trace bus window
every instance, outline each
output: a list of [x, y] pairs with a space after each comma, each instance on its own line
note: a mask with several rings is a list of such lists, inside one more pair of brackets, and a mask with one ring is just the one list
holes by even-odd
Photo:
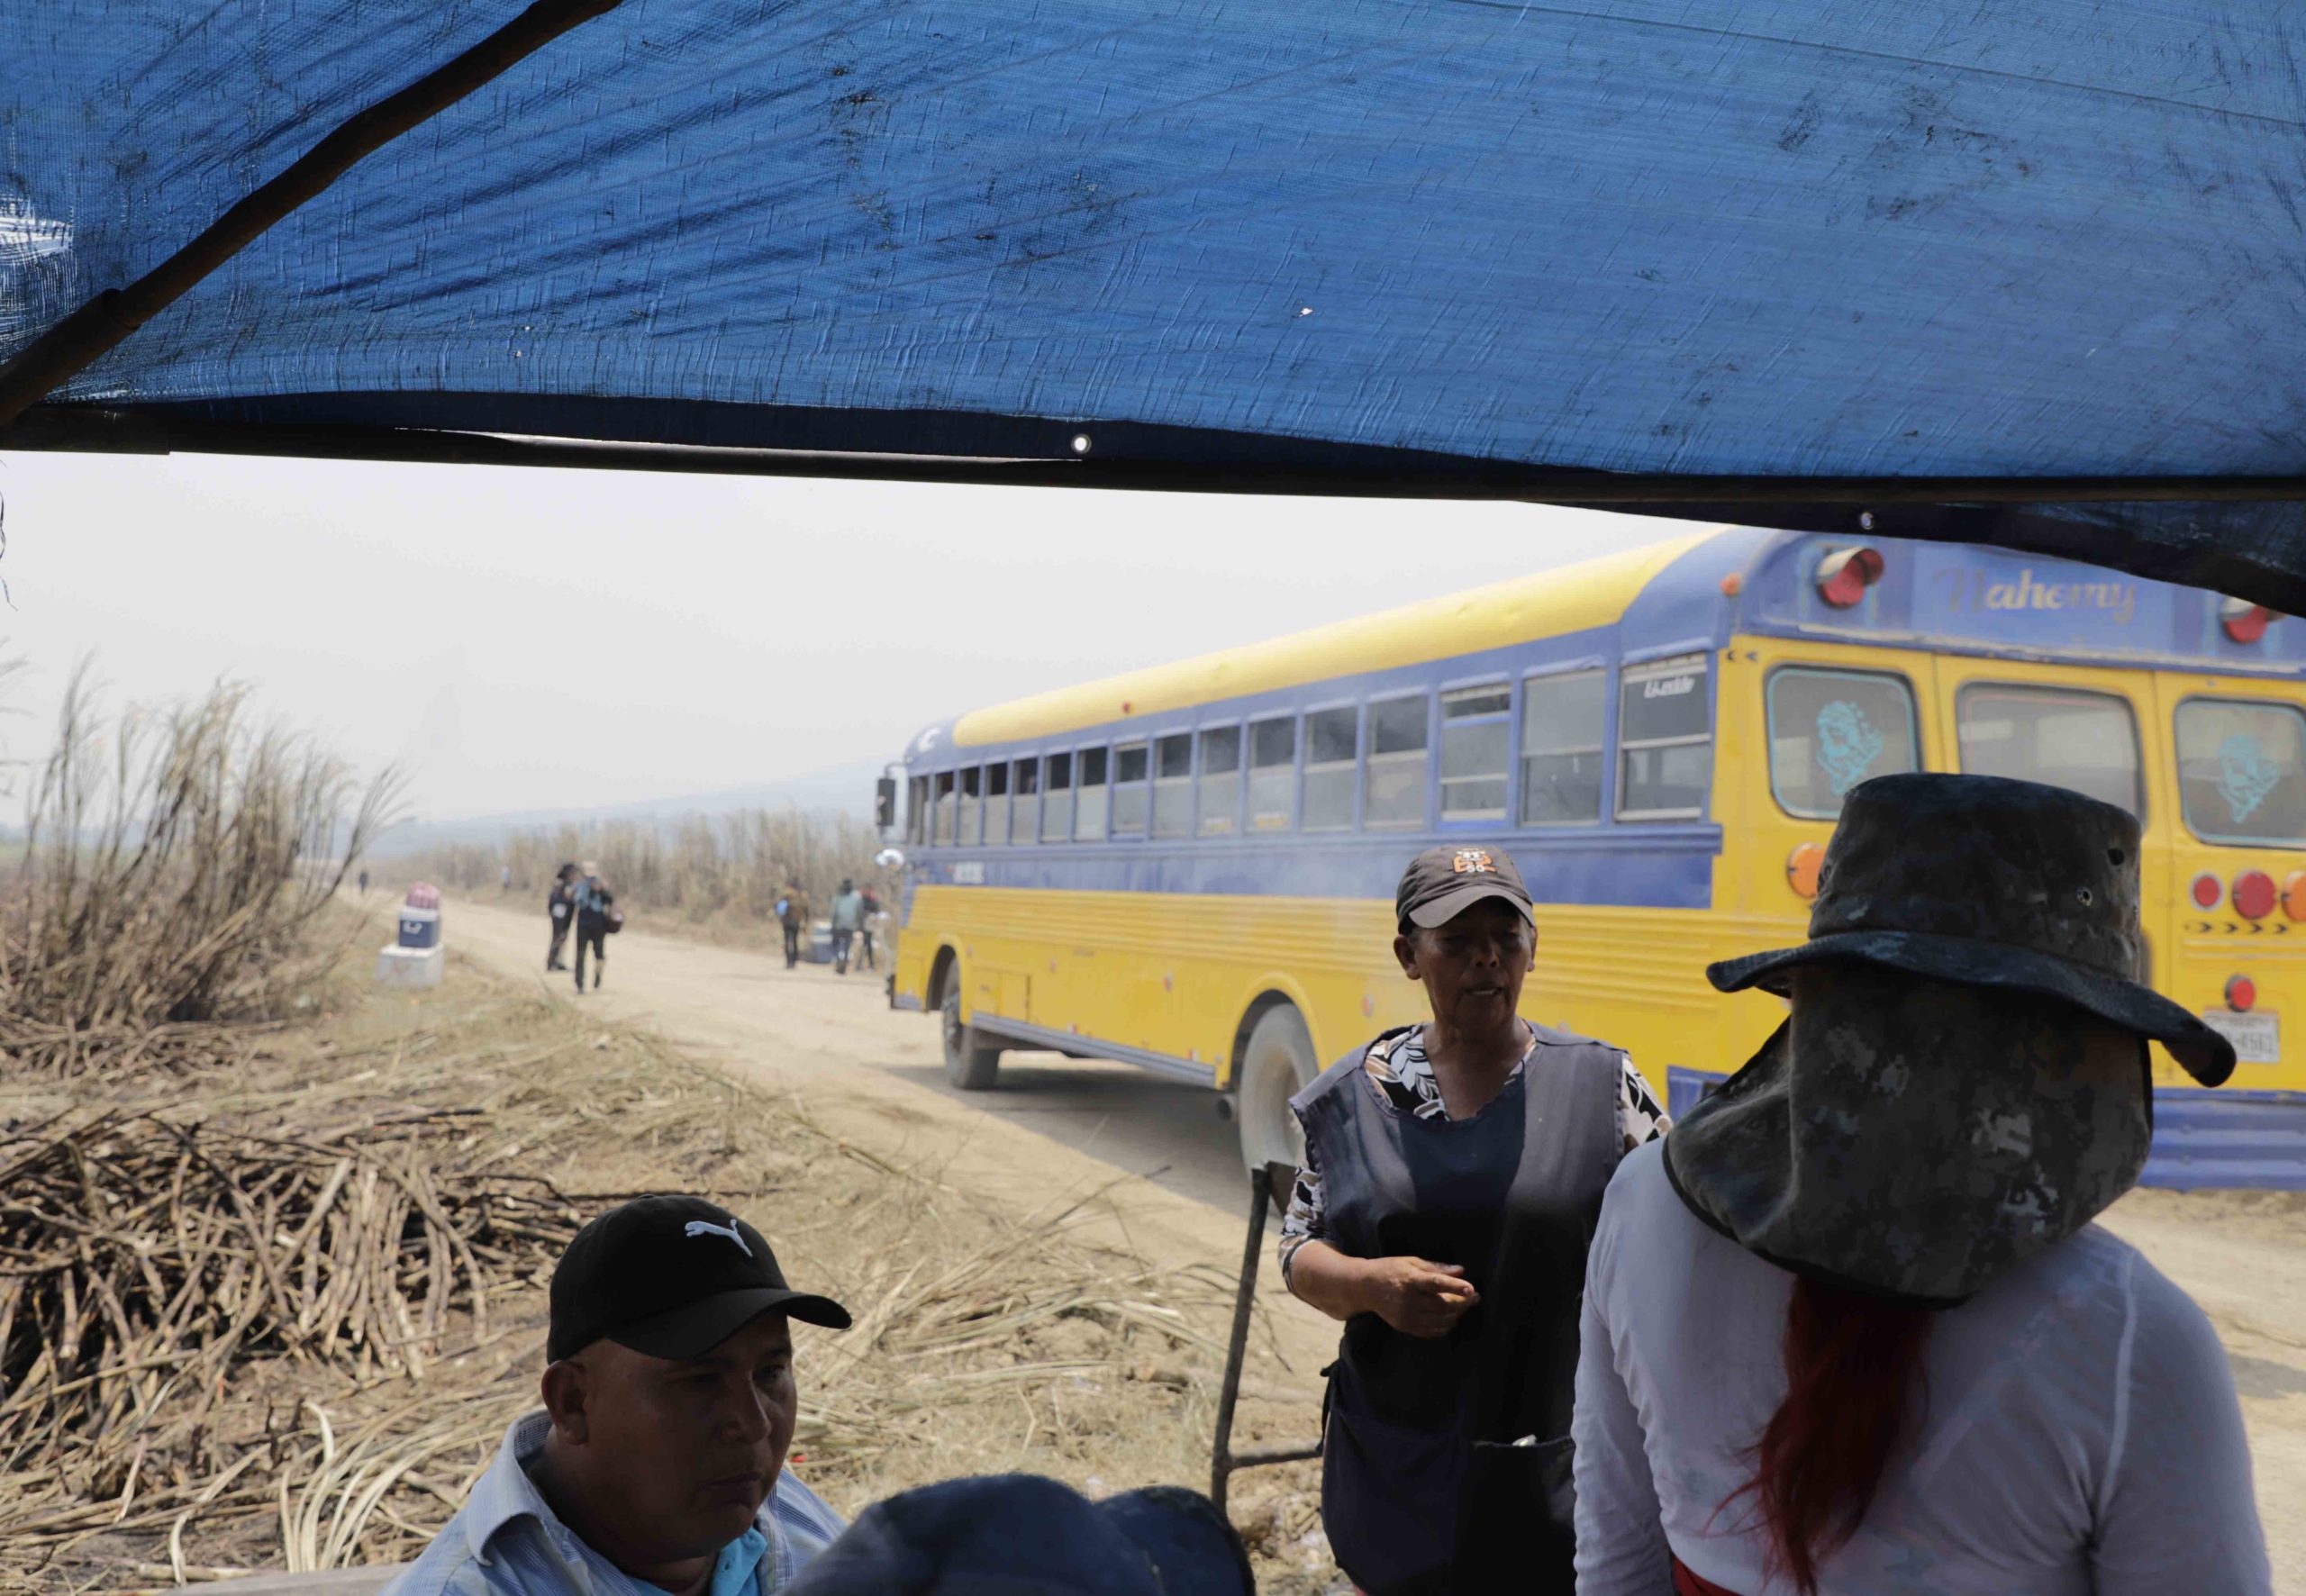
[[955, 774], [948, 770], [934, 776], [933, 825], [932, 840], [937, 845], [950, 844], [953, 839], [955, 801]]
[[1366, 761], [1364, 824], [1372, 828], [1416, 828], [1425, 821], [1428, 758], [1428, 700], [1419, 697], [1373, 703], [1369, 707], [1370, 747]]
[[1591, 824], [1601, 821], [1602, 780], [1606, 674], [1596, 669], [1529, 679], [1523, 685], [1521, 823], [1524, 825]]
[[910, 780], [910, 799], [906, 819], [908, 841], [916, 846], [924, 842], [927, 824], [929, 779], [925, 776], [914, 776]]
[[2306, 718], [2294, 707], [2265, 702], [2192, 699], [2179, 705], [2174, 718], [2181, 805], [2189, 829], [2203, 841], [2257, 845], [2306, 846]]
[[1910, 772], [1919, 768], [1917, 716], [1912, 690], [1901, 675], [1788, 667], [1772, 672], [1766, 689], [1772, 792], [1787, 814], [1802, 819], [1835, 820], [1848, 789], [1871, 776]]
[[2002, 684], [1975, 684], [1963, 686], [1956, 697], [1956, 721], [1962, 771], [2031, 781], [2065, 787], [2117, 805], [2141, 818], [2144, 812], [2138, 733], [2129, 701], [2116, 694]]
[[1037, 831], [1039, 778], [1039, 760], [1028, 757], [1017, 760], [1012, 768], [1012, 822], [1011, 838], [1013, 844], [1029, 844], [1036, 840]]
[[1072, 756], [1067, 753], [1055, 753], [1046, 756], [1041, 800], [1041, 840], [1045, 842], [1067, 840], [1072, 830]]
[[1506, 814], [1510, 685], [1500, 684], [1446, 692], [1441, 695], [1440, 813], [1444, 821], [1503, 820]]
[[1075, 838], [1081, 840], [1103, 840], [1106, 833], [1108, 753], [1103, 748], [1081, 750], [1077, 757], [1078, 766], [1076, 799]]
[[1240, 775], [1241, 729], [1237, 726], [1205, 729], [1200, 734], [1199, 830], [1202, 835], [1230, 834], [1237, 830], [1241, 794]]
[[1152, 831], [1156, 838], [1185, 837], [1191, 834], [1192, 807], [1192, 739], [1189, 732], [1160, 737], [1156, 746], [1152, 803]]
[[1294, 821], [1295, 774], [1295, 721], [1284, 718], [1253, 723], [1248, 729], [1250, 769], [1248, 795], [1250, 830], [1256, 831], [1286, 831]]
[[1008, 788], [1009, 767], [1006, 763], [997, 763], [985, 767], [984, 841], [986, 846], [1003, 846], [1010, 840], [1010, 826]]
[[1628, 668], [1621, 678], [1619, 734], [1620, 772], [1617, 813], [1619, 819], [1702, 818], [1711, 778], [1711, 732], [1703, 656], [1684, 656]]
[[1118, 746], [1113, 751], [1114, 772], [1112, 802], [1112, 830], [1115, 837], [1144, 837], [1147, 832], [1148, 797], [1147, 784], [1148, 769], [1148, 746], [1142, 742]]
[[1351, 707], [1317, 711], [1305, 715], [1306, 763], [1304, 779], [1303, 830], [1309, 831], [1348, 830], [1353, 827], [1357, 748], [1357, 712]]
[[981, 774], [978, 767], [971, 766], [959, 773], [958, 806], [955, 841], [962, 846], [976, 846], [979, 843], [980, 787]]

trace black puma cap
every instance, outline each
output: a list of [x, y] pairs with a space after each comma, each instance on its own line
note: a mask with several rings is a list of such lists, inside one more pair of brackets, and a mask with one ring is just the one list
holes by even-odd
[[748, 1323], [769, 1311], [833, 1329], [849, 1328], [849, 1311], [831, 1299], [790, 1289], [766, 1239], [754, 1227], [715, 1204], [690, 1196], [651, 1196], [627, 1202], [587, 1223], [568, 1244], [550, 1279], [548, 1361], [566, 1359], [597, 1339], [607, 1338], [649, 1356], [677, 1360], [701, 1356]]

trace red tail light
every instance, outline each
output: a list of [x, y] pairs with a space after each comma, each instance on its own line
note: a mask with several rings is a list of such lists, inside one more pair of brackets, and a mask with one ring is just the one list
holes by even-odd
[[2191, 885], [2191, 896], [2196, 906], [2205, 911], [2215, 909], [2224, 897], [2223, 884], [2216, 875], [2206, 872], [2196, 876]]
[[2245, 919], [2255, 920], [2264, 918], [2274, 909], [2278, 894], [2273, 878], [2264, 871], [2249, 870], [2238, 876], [2233, 884], [2231, 900], [2235, 911]]
[[1819, 564], [1815, 578], [1817, 591], [1827, 604], [1838, 608], [1853, 607], [1862, 601], [1867, 590], [1880, 579], [1884, 570], [1884, 559], [1879, 551], [1866, 545], [1829, 551]]
[[2225, 986], [2224, 994], [2228, 1008], [2238, 1012], [2246, 1012], [2253, 1008], [2257, 995], [2254, 982], [2247, 975], [2238, 975], [2230, 976]]
[[2256, 644], [2263, 639], [2275, 615], [2265, 607], [2229, 597], [2221, 603], [2220, 613], [2221, 626], [2230, 639], [2241, 644]]

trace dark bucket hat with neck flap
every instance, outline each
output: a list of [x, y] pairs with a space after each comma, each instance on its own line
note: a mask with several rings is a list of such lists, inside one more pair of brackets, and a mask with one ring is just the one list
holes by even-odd
[[[1837, 966], [1833, 978], [1806, 982], [1796, 1012], [1736, 1075], [1680, 1120], [1664, 1146], [1669, 1179], [1696, 1216], [1750, 1250], [1797, 1273], [1880, 1295], [1944, 1307], [1964, 1301], [1998, 1274], [2079, 1229], [2137, 1181], [2151, 1136], [2151, 1099], [2142, 1039], [2159, 1040], [2202, 1085], [2220, 1084], [2235, 1066], [2232, 1044], [2193, 1014], [2135, 980], [2141, 960], [2138, 821], [2122, 810], [2062, 788], [1993, 777], [1918, 773], [1880, 777], [1851, 789], [1822, 867], [1807, 943], [1713, 965], [1708, 978], [1725, 993], [1756, 987], [1790, 996], [1797, 970]], [[2141, 1038], [2137, 1061], [2111, 1068], [2079, 1042], [2085, 1015]]]

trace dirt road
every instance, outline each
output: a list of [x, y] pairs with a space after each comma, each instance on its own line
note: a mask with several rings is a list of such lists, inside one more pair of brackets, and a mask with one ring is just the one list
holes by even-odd
[[[1029, 1053], [1006, 1056], [996, 1092], [962, 1094], [945, 1084], [934, 1018], [886, 1009], [878, 974], [838, 975], [815, 966], [785, 972], [779, 958], [632, 930], [614, 939], [605, 987], [581, 999], [619, 1018], [643, 1020], [684, 1046], [759, 1081], [807, 1088], [812, 1113], [874, 1151], [945, 1163], [953, 1183], [1037, 1208], [1058, 1192], [1101, 1193], [1108, 1222], [1157, 1262], [1238, 1266], [1246, 1201], [1231, 1128], [1218, 1120], [1211, 1093], [1123, 1066]], [[2214, 1319], [2231, 1357], [2256, 1457], [2257, 1494], [2274, 1558], [2277, 1591], [2306, 1596], [2306, 1202], [2293, 1194], [2136, 1192], [2119, 1204], [2107, 1221], [2195, 1297]], [[576, 1002], [568, 975], [544, 976], [542, 915], [454, 901], [444, 920], [450, 947], [508, 974], [530, 975]], [[1267, 1266], [1280, 1362], [1256, 1369], [1276, 1391], [1303, 1392], [1307, 1430], [1315, 1423], [1318, 1371], [1335, 1345], [1335, 1326], [1281, 1294]]]

